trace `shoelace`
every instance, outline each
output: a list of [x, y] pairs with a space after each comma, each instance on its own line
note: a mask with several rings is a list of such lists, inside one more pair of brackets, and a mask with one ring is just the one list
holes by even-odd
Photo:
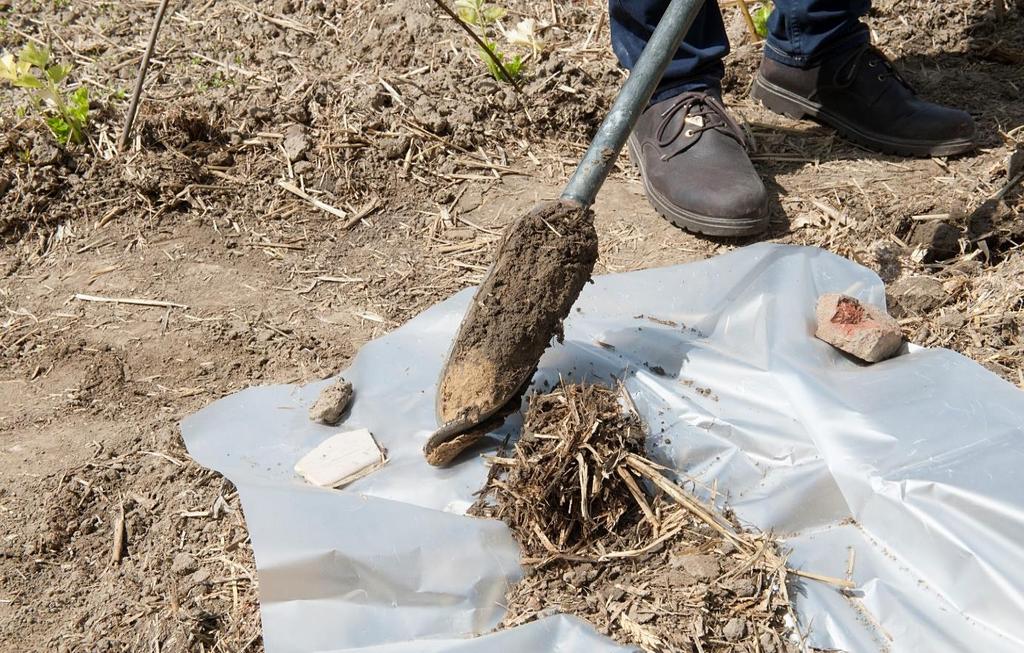
[[[657, 131], [658, 146], [665, 148], [678, 140], [682, 134], [688, 138], [679, 148], [661, 156], [662, 160], [668, 160], [685, 151], [696, 142], [696, 136], [706, 131], [715, 130], [732, 137], [746, 148], [747, 142], [744, 132], [737, 122], [728, 114], [723, 104], [714, 97], [704, 92], [684, 92], [664, 111], [660, 114], [662, 119]], [[691, 115], [701, 118], [699, 125], [688, 123], [686, 119]], [[673, 118], [682, 111], [682, 119], [673, 127]]]
[[865, 44], [850, 57], [847, 63], [841, 66], [836, 74], [836, 83], [841, 87], [848, 87], [857, 79], [859, 71], [862, 65], [872, 68], [881, 68], [880, 72], [876, 76], [878, 81], [884, 81], [889, 78], [895, 79], [911, 92], [915, 92], [909, 83], [895, 68], [885, 55], [875, 47], [870, 44]]

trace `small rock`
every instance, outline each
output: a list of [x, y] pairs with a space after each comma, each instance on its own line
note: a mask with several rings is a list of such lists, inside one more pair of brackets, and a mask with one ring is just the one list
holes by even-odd
[[207, 162], [209, 165], [221, 167], [228, 167], [234, 164], [234, 158], [232, 153], [230, 150], [222, 149], [221, 150], [217, 150], [207, 155]]
[[941, 282], [933, 278], [925, 276], [909, 276], [901, 279], [890, 286], [888, 296], [890, 312], [896, 317], [915, 316], [920, 316], [930, 312], [945, 302], [947, 294]]
[[918, 223], [912, 230], [909, 236], [910, 244], [920, 251], [920, 262], [930, 263], [949, 259], [960, 255], [960, 245], [959, 241], [961, 234], [960, 230], [943, 221], [928, 221]]
[[902, 345], [903, 337], [898, 323], [883, 310], [868, 304], [863, 304], [855, 298], [835, 293], [828, 293], [819, 298], [816, 311], [817, 328], [815, 336], [845, 352], [867, 362], [877, 362], [893, 356]]
[[673, 557], [670, 560], [670, 566], [682, 569], [695, 579], [699, 581], [708, 581], [717, 578], [721, 572], [721, 568], [720, 563], [717, 557], [713, 555], [685, 555], [681, 556]]
[[874, 259], [876, 271], [881, 279], [886, 283], [890, 283], [899, 278], [902, 269], [901, 258], [904, 254], [904, 249], [888, 241], [877, 241], [871, 245], [871, 251]]
[[291, 162], [296, 162], [304, 157], [310, 146], [306, 126], [301, 124], [294, 124], [285, 129], [284, 136], [283, 147], [286, 154]]
[[747, 629], [746, 621], [743, 619], [738, 617], [734, 617], [727, 622], [722, 632], [723, 636], [728, 640], [733, 641], [737, 641], [745, 637]]
[[669, 586], [674, 587], [688, 587], [697, 583], [696, 579], [692, 575], [685, 571], [676, 569], [668, 572], [665, 578]]
[[33, 145], [30, 151], [30, 159], [33, 164], [40, 166], [52, 165], [58, 163], [62, 157], [62, 151], [47, 140], [40, 138]]
[[293, 166], [293, 170], [296, 175], [302, 175], [307, 174], [311, 172], [315, 169], [313, 164], [308, 161], [305, 160], [296, 162]]
[[1006, 168], [1007, 178], [1011, 179], [1024, 169], [1024, 144], [1018, 143], [1014, 151], [1006, 158]]
[[324, 389], [309, 411], [309, 417], [313, 421], [329, 425], [336, 424], [351, 402], [353, 391], [352, 384], [342, 378], [338, 381]]
[[179, 552], [174, 556], [171, 567], [171, 571], [175, 574], [184, 576], [196, 571], [198, 567], [194, 558], [190, 555], [183, 552]]
[[754, 596], [756, 592], [756, 588], [754, 583], [750, 578], [734, 578], [727, 586], [728, 589], [739, 598], [748, 598]]
[[384, 156], [390, 160], [396, 160], [404, 157], [409, 147], [410, 141], [408, 137], [399, 137], [382, 139], [379, 143], [379, 147]]
[[951, 309], [940, 315], [935, 321], [935, 326], [946, 330], [955, 331], [963, 327], [967, 320], [964, 314], [959, 311]]
[[210, 571], [206, 569], [200, 569], [194, 572], [190, 578], [191, 585], [196, 585], [205, 584], [209, 582], [211, 577]]

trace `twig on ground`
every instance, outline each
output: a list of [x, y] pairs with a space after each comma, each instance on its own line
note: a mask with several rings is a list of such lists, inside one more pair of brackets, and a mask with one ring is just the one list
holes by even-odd
[[119, 512], [114, 522], [113, 539], [111, 553], [111, 561], [114, 563], [120, 562], [125, 552], [126, 538], [126, 531], [124, 505], [122, 501], [120, 505]]
[[78, 293], [74, 295], [74, 299], [80, 301], [133, 305], [154, 307], [173, 308], [188, 308], [187, 305], [172, 302], [157, 300], [151, 300], [131, 298], [114, 298], [90, 295]]
[[735, 0], [738, 7], [742, 14], [748, 29], [755, 43], [761, 41], [761, 37], [758, 33], [755, 25], [753, 21], [749, 7], [747, 4], [746, 0]]
[[278, 186], [300, 198], [305, 200], [314, 206], [339, 218], [344, 219], [349, 215], [345, 211], [325, 203], [313, 197], [293, 184], [285, 181], [279, 181]]
[[381, 207], [381, 202], [379, 198], [375, 197], [361, 208], [340, 227], [344, 230], [347, 230], [353, 227], [376, 210]]

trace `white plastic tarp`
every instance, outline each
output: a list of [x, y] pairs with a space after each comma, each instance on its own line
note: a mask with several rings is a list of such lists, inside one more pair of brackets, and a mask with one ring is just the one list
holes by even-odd
[[[1024, 466], [1024, 393], [951, 350], [913, 348], [893, 360], [865, 367], [812, 337], [814, 301], [823, 292], [842, 292], [884, 306], [884, 287], [871, 271], [818, 249], [759, 244], [703, 262], [596, 278], [585, 290], [566, 323], [564, 343], [552, 346], [542, 360], [533, 387], [546, 388], [558, 380], [623, 380], [650, 429], [648, 444], [654, 458], [709, 486], [714, 479], [741, 520], [776, 533], [791, 552], [790, 566], [842, 579], [852, 558], [855, 590], [843, 593], [831, 584], [805, 580], [792, 589], [800, 624], [815, 647], [856, 652], [1024, 651], [1024, 493], [1017, 478]], [[257, 561], [266, 651], [273, 653], [325, 651], [410, 652], [622, 651], [579, 619], [557, 615], [508, 631], [488, 633], [501, 620], [505, 588], [520, 577], [517, 546], [502, 523], [462, 516], [487, 474], [479, 455], [448, 469], [431, 468], [420, 449], [435, 425], [434, 405], [436, 378], [473, 290], [467, 289], [364, 347], [344, 375], [357, 389], [352, 411], [338, 428], [310, 423], [305, 412], [324, 385], [255, 387], [222, 399], [182, 422], [185, 445], [197, 461], [222, 473], [238, 486]], [[337, 430], [366, 427], [389, 452], [387, 466], [341, 491], [309, 487], [292, 472], [296, 460]], [[520, 424], [514, 417], [478, 453], [492, 451], [497, 441]]]

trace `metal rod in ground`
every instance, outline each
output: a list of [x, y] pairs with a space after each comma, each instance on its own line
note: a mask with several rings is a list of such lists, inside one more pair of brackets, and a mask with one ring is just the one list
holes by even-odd
[[146, 75], [151, 57], [154, 50], [160, 28], [169, 0], [161, 0], [146, 49], [141, 60], [138, 74], [132, 97], [129, 105], [125, 123], [119, 144], [119, 149], [124, 150], [127, 146], [131, 131], [137, 112]]
[[588, 207], [592, 204], [601, 186], [608, 175], [640, 115], [648, 103], [668, 64], [703, 4], [703, 0], [672, 0], [621, 89], [612, 106], [593, 139], [590, 146], [562, 194], [562, 198]]

